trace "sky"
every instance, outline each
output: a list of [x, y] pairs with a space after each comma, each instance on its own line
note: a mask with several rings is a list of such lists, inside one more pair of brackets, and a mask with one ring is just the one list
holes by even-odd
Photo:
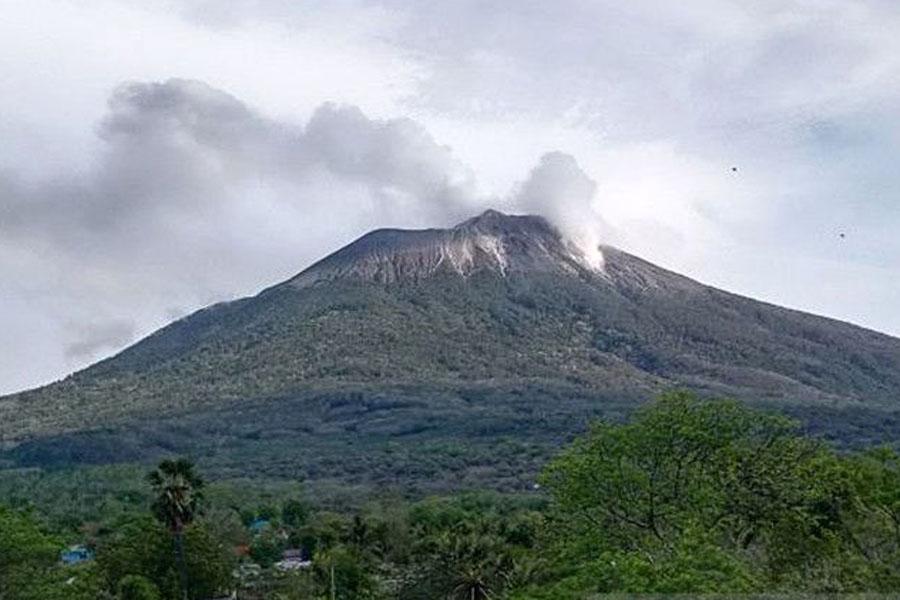
[[167, 323], [211, 303], [247, 296], [288, 277], [375, 227], [449, 226], [488, 208], [542, 214], [583, 244], [609, 243], [716, 287], [900, 336], [900, 4], [892, 0], [762, 0], [500, 1], [248, 0], [0, 0], [0, 394], [48, 383], [116, 352]]

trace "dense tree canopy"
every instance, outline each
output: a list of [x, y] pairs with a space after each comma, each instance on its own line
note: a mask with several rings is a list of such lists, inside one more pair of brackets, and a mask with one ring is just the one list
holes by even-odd
[[[538, 600], [586, 598], [599, 593], [803, 593], [895, 592], [900, 590], [900, 459], [894, 449], [879, 447], [856, 453], [837, 452], [823, 442], [802, 435], [795, 421], [729, 401], [707, 400], [676, 391], [637, 411], [628, 422], [597, 422], [544, 467], [538, 488], [518, 495], [484, 491], [412, 500], [391, 494], [341, 506], [303, 495], [293, 486], [280, 495], [254, 481], [241, 480], [242, 489], [218, 494], [200, 514], [201, 480], [191, 464], [181, 460], [163, 462], [140, 495], [129, 488], [128, 498], [143, 498], [143, 508], [129, 513], [119, 502], [106, 520], [71, 528], [64, 513], [59, 535], [52, 535], [36, 513], [0, 507], [0, 600], [181, 600], [184, 589], [191, 600], [239, 590], [242, 598], [300, 600], [327, 598], [425, 600], [479, 599]], [[97, 560], [71, 568], [59, 564], [59, 551], [77, 537], [88, 540]], [[172, 545], [175, 532], [183, 537], [183, 577]], [[281, 564], [287, 550], [304, 564], [287, 569]]]
[[63, 545], [59, 539], [46, 533], [33, 515], [15, 511], [0, 506], [0, 600], [95, 600], [99, 590], [99, 584], [95, 572], [88, 566], [73, 568], [63, 568], [56, 565]]
[[805, 591], [840, 592], [895, 589], [887, 573], [898, 571], [898, 539], [882, 533], [896, 516], [897, 455], [887, 449], [856, 457], [839, 456], [821, 443], [798, 435], [796, 424], [783, 417], [752, 410], [736, 402], [701, 400], [688, 393], [672, 393], [638, 412], [630, 424], [598, 423], [546, 467], [542, 480], [554, 497], [553, 529], [561, 540], [558, 552], [570, 560], [572, 576], [599, 591], [668, 592], [736, 592], [779, 589]]

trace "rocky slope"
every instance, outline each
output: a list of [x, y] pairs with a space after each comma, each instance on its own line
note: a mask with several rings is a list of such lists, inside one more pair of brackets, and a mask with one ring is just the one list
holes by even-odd
[[575, 275], [592, 269], [588, 261], [577, 247], [561, 237], [543, 218], [534, 216], [511, 216], [490, 210], [449, 229], [407, 230], [383, 229], [374, 231], [322, 260], [286, 283], [296, 287], [304, 287], [327, 281], [350, 280], [375, 283], [388, 283], [417, 281], [438, 275], [454, 275], [468, 276], [481, 272], [489, 272], [500, 276], [531, 273], [551, 273]]

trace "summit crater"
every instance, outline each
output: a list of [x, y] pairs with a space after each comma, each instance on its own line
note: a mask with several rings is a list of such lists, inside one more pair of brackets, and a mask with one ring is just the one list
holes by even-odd
[[291, 286], [304, 287], [328, 281], [351, 280], [390, 283], [419, 280], [441, 274], [471, 275], [480, 272], [492, 272], [500, 275], [551, 272], [586, 275], [595, 270], [579, 247], [565, 237], [543, 217], [528, 215], [508, 215], [495, 210], [490, 210], [448, 229], [378, 229], [367, 234], [311, 266], [289, 281]]

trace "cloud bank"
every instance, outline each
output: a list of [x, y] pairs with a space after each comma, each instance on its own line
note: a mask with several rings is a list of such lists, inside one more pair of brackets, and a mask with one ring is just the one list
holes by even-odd
[[[160, 238], [179, 233], [178, 222], [205, 229], [188, 232], [205, 238], [216, 233], [221, 221], [248, 203], [279, 203], [293, 210], [321, 207], [322, 199], [303, 192], [320, 184], [349, 189], [351, 198], [328, 206], [334, 218], [344, 211], [384, 221], [400, 220], [407, 223], [450, 224], [490, 204], [491, 200], [479, 194], [473, 172], [454, 156], [449, 146], [439, 144], [420, 124], [408, 118], [381, 120], [368, 118], [358, 107], [328, 103], [317, 108], [305, 126], [264, 117], [233, 96], [199, 81], [172, 79], [162, 83], [127, 83], [116, 90], [109, 101], [109, 110], [97, 129], [105, 145], [100, 162], [87, 174], [77, 177], [52, 177], [28, 185], [8, 173], [0, 179], [3, 193], [0, 197], [0, 232], [22, 240], [40, 239], [52, 250], [66, 249], [106, 254], [120, 243], [135, 251], [144, 243], [154, 248]], [[540, 163], [510, 198], [515, 209], [537, 212], [564, 223], [590, 208], [597, 186], [567, 153], [552, 152], [542, 156]], [[296, 190], [290, 194], [274, 194], [268, 190]]]

